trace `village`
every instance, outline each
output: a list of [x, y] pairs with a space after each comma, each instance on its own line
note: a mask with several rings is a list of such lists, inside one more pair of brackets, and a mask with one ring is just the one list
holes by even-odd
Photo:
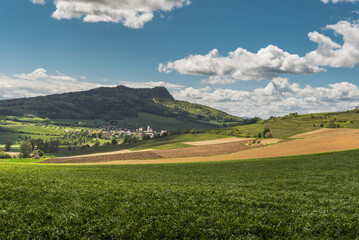
[[116, 126], [104, 125], [94, 130], [90, 131], [89, 130], [89, 135], [96, 136], [100, 138], [106, 139], [117, 139], [126, 136], [136, 137], [139, 140], [145, 140], [154, 138], [163, 137], [167, 136], [168, 134], [167, 130], [164, 129], [159, 131], [153, 130], [149, 124], [147, 128], [143, 128], [133, 129], [128, 128], [122, 129]]

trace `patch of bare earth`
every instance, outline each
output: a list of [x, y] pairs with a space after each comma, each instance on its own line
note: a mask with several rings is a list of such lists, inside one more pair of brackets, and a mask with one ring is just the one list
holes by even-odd
[[244, 142], [253, 140], [253, 138], [244, 138], [232, 137], [230, 138], [226, 138], [211, 140], [202, 141], [190, 142], [184, 142], [184, 144], [186, 144], [196, 146], [203, 146], [216, 144], [229, 143], [240, 142]]
[[359, 149], [359, 129], [320, 129], [315, 131], [294, 136], [292, 140], [285, 142], [254, 149], [250, 149], [246, 151], [235, 152], [235, 153], [204, 157], [180, 158], [153, 159], [151, 160], [138, 160], [118, 161], [102, 163], [96, 163], [99, 164], [138, 164], [171, 163], [198, 162], [223, 161], [263, 158], [288, 156], [319, 153], [325, 152], [340, 151], [354, 149]]
[[187, 148], [183, 148], [163, 150], [156, 150], [136, 152], [123, 152], [103, 154], [96, 154], [84, 156], [69, 157], [53, 159], [48, 159], [42, 162], [45, 163], [73, 163], [96, 162], [102, 162], [118, 160], [126, 160], [133, 159], [140, 160], [174, 158], [180, 158], [187, 157], [185, 158], [204, 156], [212, 156], [231, 153], [251, 149], [262, 145], [255, 145], [249, 146], [243, 142], [236, 142], [224, 143], [208, 145], [198, 146]]

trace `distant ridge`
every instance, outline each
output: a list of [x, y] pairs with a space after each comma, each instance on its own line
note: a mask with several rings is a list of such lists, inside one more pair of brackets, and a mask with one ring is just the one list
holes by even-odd
[[141, 113], [151, 114], [170, 118], [184, 122], [194, 122], [200, 124], [217, 126], [232, 122], [241, 122], [243, 119], [203, 105], [195, 104], [183, 101], [176, 101], [165, 87], [145, 88], [131, 88], [120, 85], [116, 87], [102, 87], [80, 92], [75, 92], [35, 97], [4, 100], [0, 100], [0, 115], [22, 116], [25, 114], [32, 114], [39, 117], [53, 119], [84, 119], [121, 120], [129, 118], [136, 118]]

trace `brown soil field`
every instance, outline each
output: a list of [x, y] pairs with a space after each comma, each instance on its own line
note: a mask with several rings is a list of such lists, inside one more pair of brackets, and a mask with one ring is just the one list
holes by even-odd
[[253, 138], [244, 138], [233, 137], [229, 138], [225, 138], [212, 140], [201, 141], [191, 142], [182, 142], [185, 144], [196, 146], [203, 146], [216, 144], [227, 143], [240, 142], [244, 142], [253, 140]]
[[[84, 164], [144, 164], [167, 163], [202, 162], [237, 160], [263, 158], [288, 156], [346, 150], [355, 149], [359, 149], [359, 129], [340, 129], [321, 129], [314, 131], [293, 136], [291, 140], [276, 144], [260, 147], [249, 147], [245, 145], [237, 143], [228, 143], [200, 146], [181, 149], [162, 150], [131, 153], [134, 155], [120, 156], [120, 154], [101, 156], [96, 157], [105, 157], [100, 159], [86, 157], [83, 161], [67, 161], [64, 159], [50, 159], [44, 162], [51, 163], [75, 163], [88, 162]], [[262, 144], [268, 144], [277, 142], [279, 140], [273, 139], [262, 140]]]
[[116, 153], [98, 154], [89, 155], [83, 156], [67, 157], [54, 159], [48, 159], [42, 162], [45, 163], [73, 163], [96, 162], [103, 162], [117, 160], [125, 160], [134, 159], [139, 160], [152, 159], [175, 158], [206, 156], [212, 156], [231, 153], [246, 150], [253, 148], [263, 146], [261, 145], [256, 145], [248, 146], [243, 143], [235, 142], [230, 143], [226, 143], [198, 146], [187, 148], [170, 149], [166, 150], [160, 150], [140, 151], [136, 152], [120, 151]]
[[146, 164], [173, 163], [196, 162], [226, 161], [231, 160], [238, 160], [262, 158], [277, 157], [298, 155], [347, 150], [354, 149], [359, 149], [359, 129], [320, 129], [315, 131], [294, 136], [292, 140], [285, 142], [267, 146], [234, 153], [214, 156], [204, 157], [180, 158], [152, 159], [154, 160], [138, 160], [118, 161], [98, 163], [92, 163], [95, 164]]

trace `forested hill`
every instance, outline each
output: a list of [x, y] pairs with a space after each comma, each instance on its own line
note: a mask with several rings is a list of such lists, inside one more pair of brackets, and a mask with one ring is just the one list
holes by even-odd
[[226, 113], [206, 106], [180, 101], [176, 101], [168, 91], [163, 87], [136, 89], [123, 86], [115, 87], [103, 87], [81, 92], [76, 92], [37, 97], [6, 100], [0, 100], [0, 115], [22, 116], [26, 114], [32, 114], [40, 117], [52, 119], [93, 119], [116, 120], [137, 117], [139, 113], [147, 113], [172, 118], [183, 121], [192, 121], [204, 123], [215, 122], [238, 122], [243, 120], [239, 117], [233, 116]]

